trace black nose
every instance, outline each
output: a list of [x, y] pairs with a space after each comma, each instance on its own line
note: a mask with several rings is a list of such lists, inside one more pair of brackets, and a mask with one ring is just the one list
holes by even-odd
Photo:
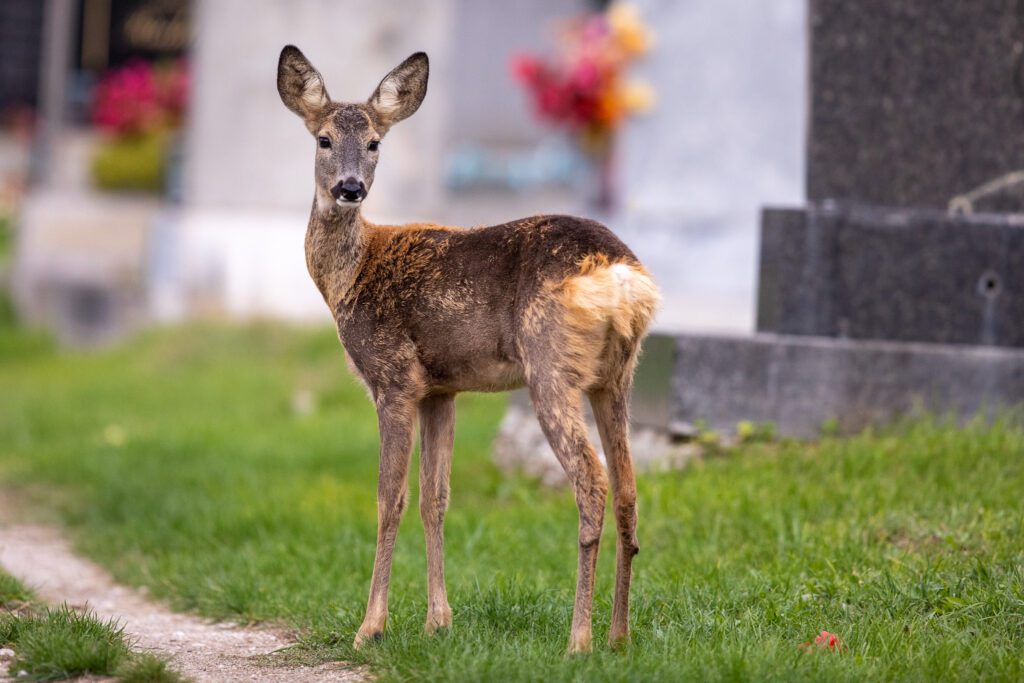
[[332, 188], [331, 193], [334, 198], [352, 202], [361, 201], [366, 195], [366, 191], [364, 183], [353, 177], [349, 177]]

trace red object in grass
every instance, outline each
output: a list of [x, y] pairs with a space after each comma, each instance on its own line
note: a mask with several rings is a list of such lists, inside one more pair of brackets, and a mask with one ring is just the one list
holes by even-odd
[[824, 649], [834, 650], [841, 646], [841, 642], [837, 635], [824, 630], [815, 638], [815, 644]]
[[840, 651], [845, 650], [845, 645], [841, 639], [837, 635], [826, 630], [822, 630], [813, 643], [807, 642], [800, 644], [799, 649], [803, 651], [819, 650]]

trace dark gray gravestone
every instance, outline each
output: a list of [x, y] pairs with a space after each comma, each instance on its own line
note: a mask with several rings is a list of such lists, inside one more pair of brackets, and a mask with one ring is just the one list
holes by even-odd
[[[856, 200], [885, 205], [945, 208], [950, 199], [1007, 173], [1024, 168], [1024, 3], [1016, 0], [810, 0], [810, 100], [807, 173], [808, 199]], [[1024, 211], [1024, 192], [1019, 190], [1000, 193], [979, 204], [988, 210]]]
[[935, 210], [889, 209], [859, 205], [842, 206], [813, 204], [802, 210], [768, 209], [763, 214], [757, 330], [774, 333], [923, 342], [1024, 347], [1024, 216], [1017, 214], [983, 214], [955, 218]]

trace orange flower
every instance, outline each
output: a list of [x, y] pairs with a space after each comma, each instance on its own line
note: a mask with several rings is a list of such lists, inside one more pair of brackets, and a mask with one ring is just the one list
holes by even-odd
[[656, 98], [653, 87], [649, 83], [643, 82], [632, 82], [624, 86], [621, 90], [621, 97], [624, 107], [627, 111], [639, 113], [649, 111], [654, 105]]
[[595, 120], [598, 124], [611, 128], [615, 126], [622, 118], [625, 112], [619, 89], [614, 84], [602, 90], [599, 94], [596, 105]]
[[645, 53], [649, 50], [651, 42], [651, 35], [641, 20], [635, 6], [624, 3], [615, 3], [608, 9], [606, 14], [609, 28], [614, 39], [625, 54], [631, 57]]

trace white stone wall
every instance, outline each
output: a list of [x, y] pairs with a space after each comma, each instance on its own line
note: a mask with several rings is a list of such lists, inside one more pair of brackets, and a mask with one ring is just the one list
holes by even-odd
[[314, 190], [313, 168], [314, 142], [301, 121], [283, 106], [276, 91], [276, 66], [282, 46], [296, 44], [322, 73], [332, 98], [341, 101], [364, 101], [388, 72], [416, 50], [428, 52], [432, 68], [427, 98], [416, 115], [396, 126], [386, 138], [373, 187], [363, 211], [376, 222], [402, 221], [434, 215], [442, 203], [442, 157], [449, 98], [447, 78], [452, 18], [452, 0], [398, 0], [376, 3], [336, 0], [196, 0], [192, 69], [195, 81], [185, 149], [185, 205], [166, 238], [169, 243], [155, 288], [158, 316], [171, 319], [209, 307], [234, 316], [276, 315], [294, 319], [328, 319], [328, 311], [307, 276], [303, 253], [303, 239]]
[[635, 0], [641, 14], [657, 34], [653, 53], [635, 71], [653, 84], [659, 94], [656, 109], [628, 125], [620, 144], [620, 186], [623, 190], [623, 213], [615, 227], [653, 272], [665, 293], [665, 306], [658, 319], [658, 327], [750, 332], [754, 321], [758, 261], [760, 210], [764, 205], [786, 205], [803, 203], [806, 57], [806, 0], [683, 0]]
[[446, 79], [451, 17], [448, 0], [402, 0], [374, 3], [340, 0], [198, 0], [195, 18], [196, 34], [192, 61], [195, 78], [186, 152], [186, 202], [193, 207], [308, 210], [313, 196], [313, 140], [299, 119], [282, 105], [276, 90], [276, 69], [279, 52], [287, 42], [299, 46], [324, 76], [331, 98], [341, 101], [364, 101], [388, 71], [417, 49], [428, 52], [433, 65], [427, 99], [415, 116], [393, 128], [386, 141], [378, 174], [365, 210], [395, 215], [414, 214], [438, 201], [439, 176], [423, 172], [427, 163], [439, 157], [446, 112]]

